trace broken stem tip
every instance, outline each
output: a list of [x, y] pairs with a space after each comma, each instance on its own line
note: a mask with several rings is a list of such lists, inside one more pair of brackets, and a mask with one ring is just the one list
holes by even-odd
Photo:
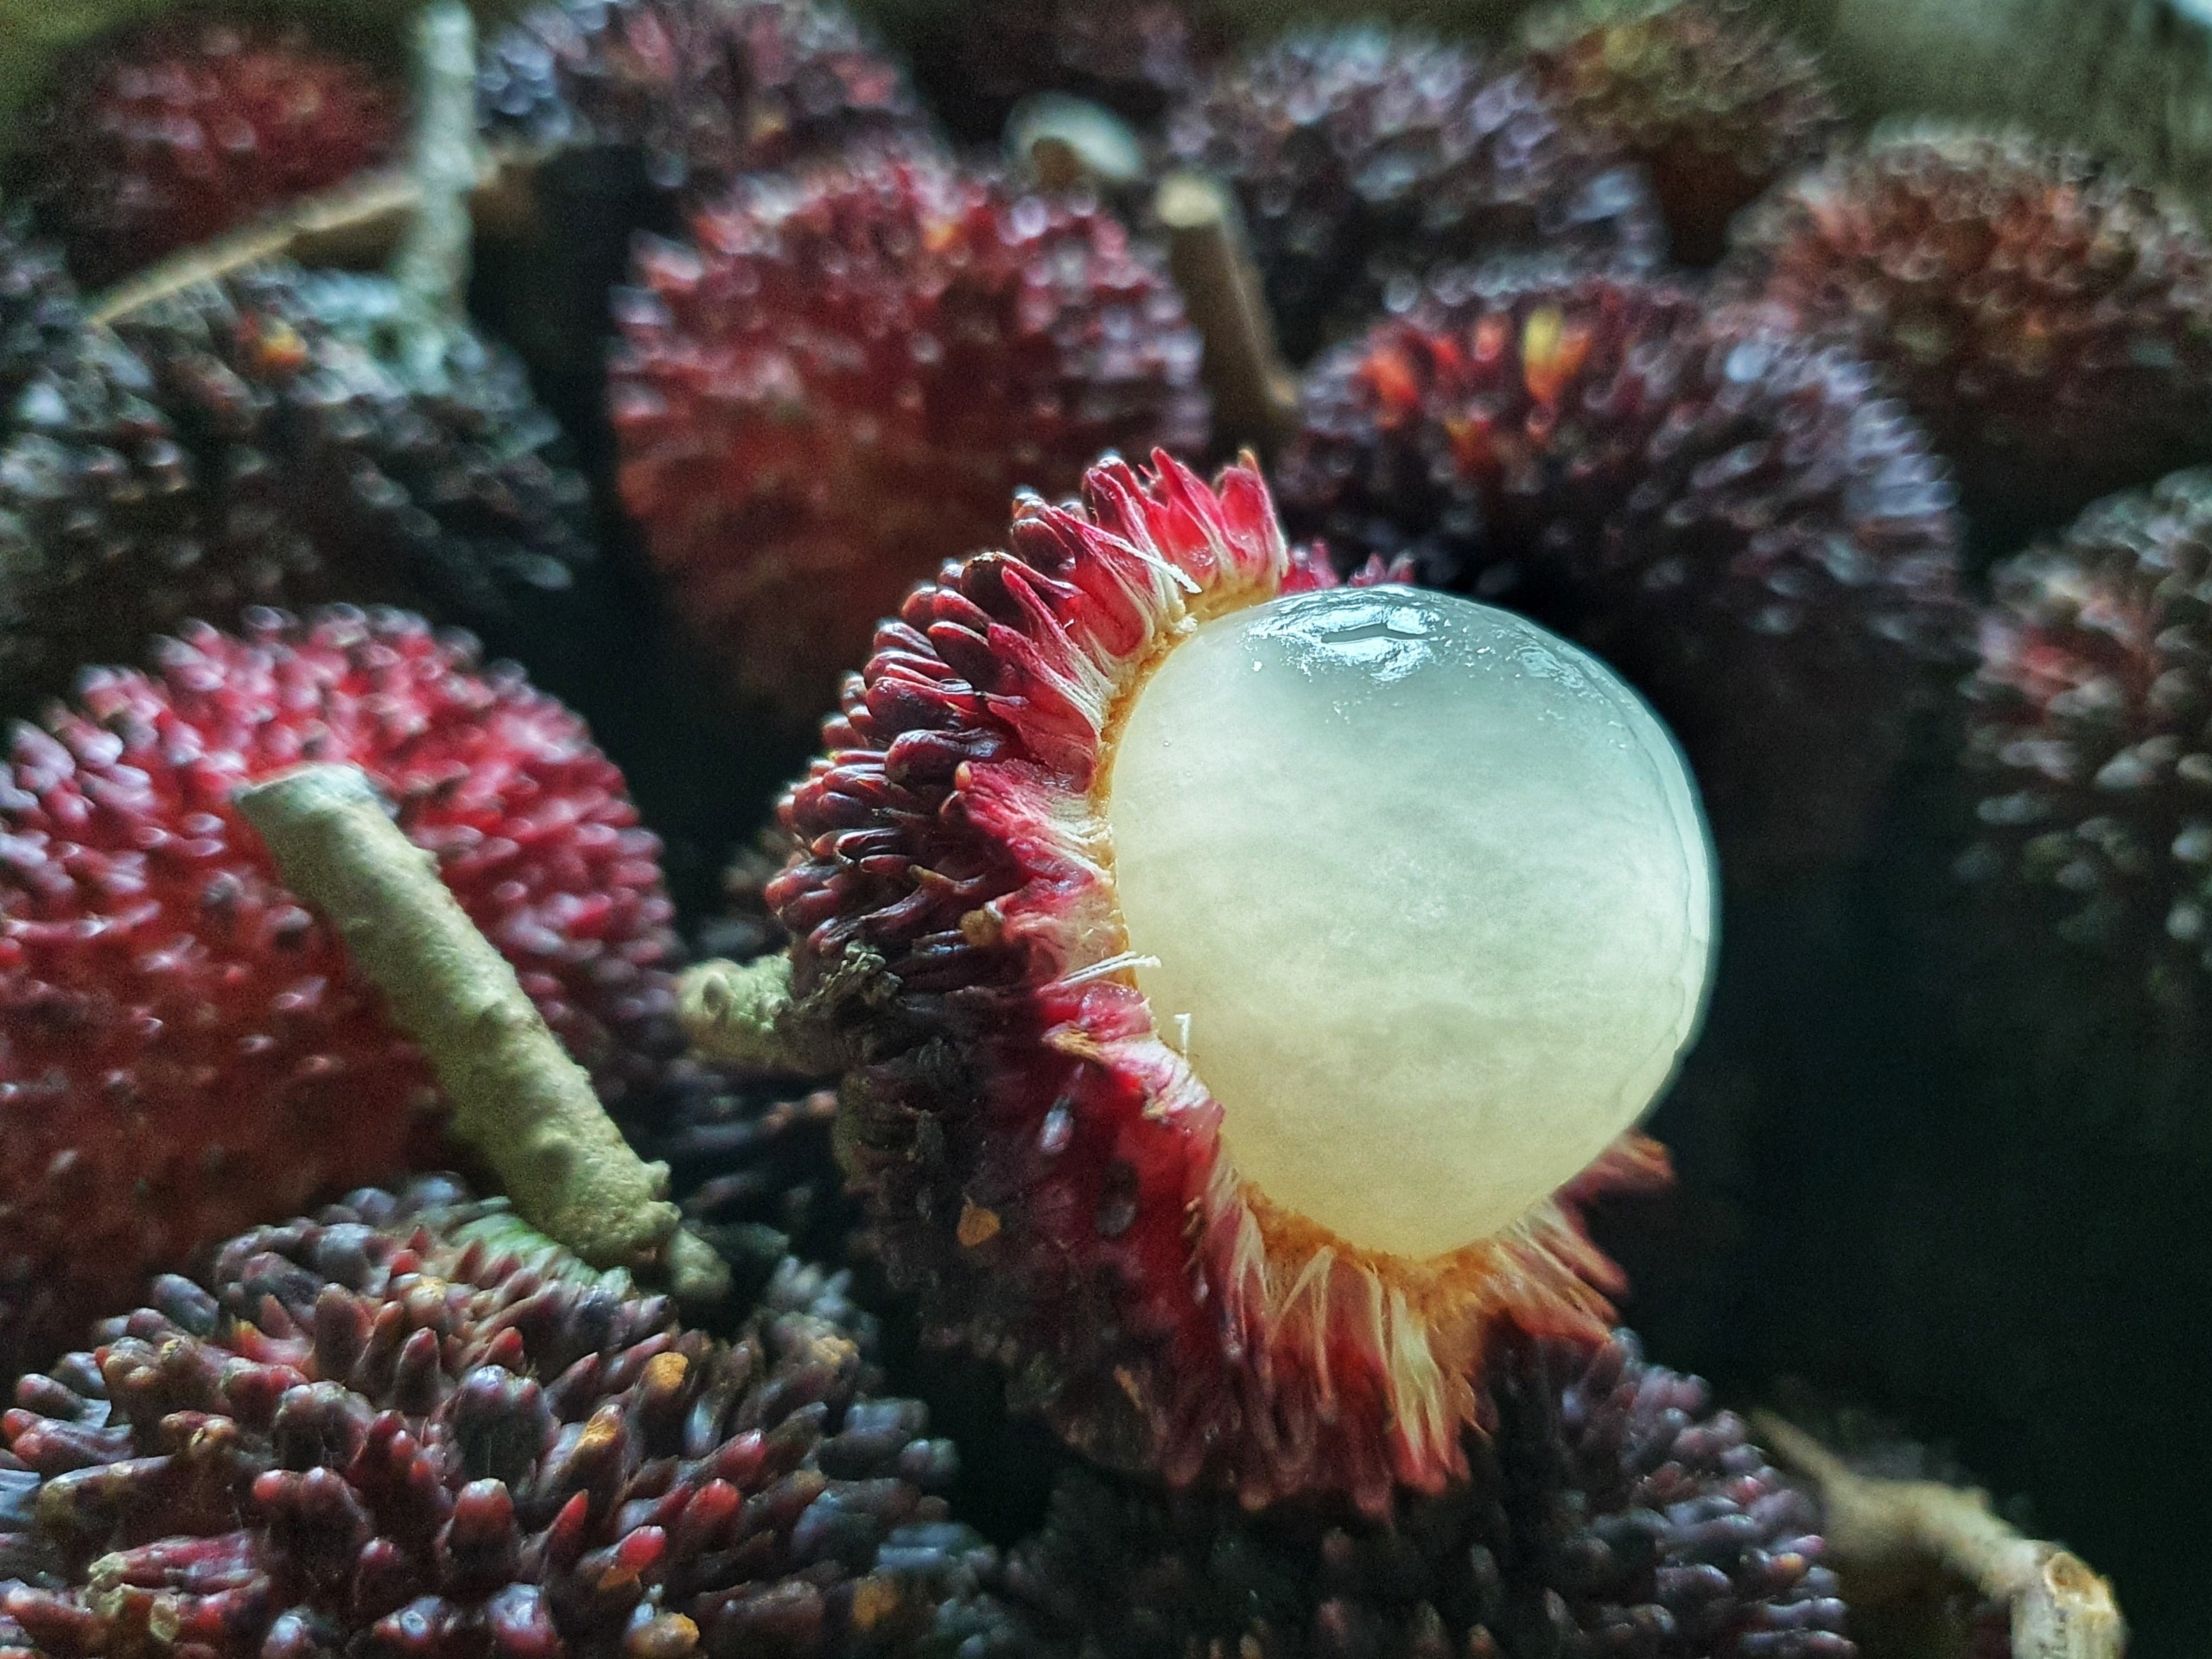
[[1812, 1488], [1821, 1502], [1829, 1560], [1841, 1571], [1881, 1577], [1920, 1567], [1936, 1567], [2009, 1607], [2013, 1659], [2118, 1659], [2125, 1646], [2125, 1625], [2109, 1584], [2073, 1554], [2051, 1543], [2026, 1538], [1991, 1512], [1986, 1494], [1932, 1481], [1888, 1479], [1860, 1475], [1807, 1432], [1771, 1413], [1754, 1414], [1753, 1431], [1782, 1466]]
[[698, 1058], [755, 1070], [807, 1076], [825, 1076], [840, 1069], [838, 1058], [823, 1041], [807, 1031], [793, 995], [791, 959], [779, 953], [741, 963], [715, 960], [694, 965], [678, 978], [678, 1015]]
[[1169, 264], [1189, 316], [1204, 341], [1203, 372], [1222, 436], [1269, 449], [1295, 429], [1298, 416], [1297, 379], [1281, 360], [1259, 276], [1245, 238], [1234, 198], [1221, 182], [1199, 173], [1182, 171], [1163, 179], [1154, 196], [1154, 213], [1167, 238]]
[[596, 1267], [665, 1265], [685, 1297], [712, 1297], [721, 1263], [709, 1247], [678, 1232], [678, 1211], [666, 1199], [667, 1166], [640, 1160], [601, 1107], [588, 1075], [561, 1048], [507, 962], [483, 936], [440, 878], [434, 860], [398, 830], [368, 778], [356, 766], [304, 766], [240, 789], [235, 800], [265, 843], [285, 885], [332, 921], [364, 977], [384, 995], [395, 1022], [422, 1048], [452, 1107], [454, 1133], [487, 1159], [522, 1218]]

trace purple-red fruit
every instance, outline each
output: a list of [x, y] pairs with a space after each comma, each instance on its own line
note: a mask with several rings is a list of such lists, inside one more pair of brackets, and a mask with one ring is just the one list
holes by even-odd
[[313, 45], [302, 29], [201, 17], [154, 21], [65, 60], [53, 96], [27, 118], [19, 173], [45, 224], [64, 240], [74, 274], [88, 283], [105, 283], [174, 250], [192, 245], [391, 158], [398, 144], [403, 99], [364, 64]]
[[1967, 686], [1965, 773], [1976, 798], [1976, 837], [1964, 868], [2027, 906], [2057, 938], [2053, 947], [2110, 963], [2132, 996], [2190, 1024], [2202, 1019], [2212, 994], [2212, 474], [2194, 471], [2095, 505], [2063, 533], [1997, 567], [1980, 632], [1980, 664]]
[[1905, 741], [1907, 721], [1962, 654], [1965, 617], [1954, 592], [1958, 528], [1944, 467], [1870, 372], [1841, 348], [1801, 335], [1772, 308], [1710, 308], [1685, 289], [1629, 278], [1593, 278], [1501, 287], [1455, 307], [1386, 322], [1318, 362], [1304, 380], [1301, 427], [1276, 469], [1288, 522], [1349, 559], [1412, 552], [1422, 579], [1517, 609], [1598, 649], [1652, 699], [1688, 747], [1726, 856], [1771, 870], [1802, 868], [1855, 848]]
[[1194, 448], [1205, 442], [1206, 404], [1197, 381], [1199, 343], [1160, 264], [1095, 201], [1022, 194], [928, 156], [869, 156], [788, 178], [755, 180], [695, 221], [693, 245], [648, 245], [639, 256], [639, 289], [619, 310], [622, 337], [609, 389], [622, 491], [679, 616], [741, 687], [803, 717], [830, 707], [839, 676], [863, 662], [874, 628], [914, 583], [997, 537], [1017, 489], [1064, 494], [1103, 449]]
[[0, 1652], [97, 1659], [163, 1649], [215, 1659], [371, 1653], [450, 1659], [485, 1656], [898, 1653], [931, 1629], [941, 1600], [971, 1589], [989, 1552], [925, 1493], [953, 1473], [950, 1446], [924, 1438], [925, 1412], [912, 1402], [872, 1397], [873, 1374], [833, 1282], [786, 1262], [758, 1312], [728, 1344], [677, 1326], [664, 1299], [587, 1270], [492, 1206], [431, 1182], [400, 1196], [362, 1191], [315, 1217], [248, 1232], [222, 1248], [203, 1284], [170, 1276], [155, 1283], [151, 1306], [101, 1326], [93, 1346], [25, 1379], [1, 1426], [0, 1481], [14, 1497], [0, 1531]]
[[592, 143], [642, 148], [658, 181], [711, 197], [746, 173], [832, 155], [851, 142], [920, 132], [925, 119], [901, 71], [874, 49], [847, 12], [830, 0], [555, 0], [534, 7], [493, 44], [480, 77], [480, 100], [488, 126], [543, 143]]
[[[301, 606], [336, 599], [403, 603], [479, 628], [503, 651], [573, 646], [575, 573], [591, 562], [584, 480], [560, 462], [561, 434], [534, 397], [519, 363], [460, 321], [418, 315], [397, 284], [378, 276], [277, 266], [186, 288], [118, 319], [113, 329], [86, 326], [73, 291], [48, 283], [25, 308], [20, 357], [0, 341], [0, 375], [21, 381], [0, 414], [0, 711], [28, 715], [90, 662], [137, 661], [151, 639], [197, 618], [231, 626], [250, 604]], [[0, 226], [0, 269], [35, 270], [41, 246], [14, 242]]]
[[1617, 147], [1644, 166], [1665, 216], [1671, 258], [1678, 264], [1708, 267], [1722, 257], [1731, 218], [1782, 178], [1819, 160], [1844, 131], [1843, 111], [1813, 58], [1740, 0], [1631, 0], [1592, 21], [1586, 10], [1564, 11], [1535, 28], [1529, 64], [1563, 125]]
[[2098, 495], [2143, 483], [2212, 452], [2212, 246], [2190, 213], [2085, 156], [2014, 137], [1938, 130], [1905, 133], [1835, 159], [1779, 191], [1740, 220], [1719, 280], [1725, 292], [1783, 303], [1808, 327], [1836, 331], [1882, 372], [1956, 470], [1977, 543], [1992, 555], [2015, 552], [2030, 531], [2056, 527]]
[[1291, 35], [1227, 67], [1171, 123], [1170, 143], [1179, 162], [1215, 174], [1235, 186], [1282, 346], [1300, 362], [1328, 338], [1356, 332], [1379, 309], [1411, 302], [1425, 281], [1459, 283], [1472, 269], [1535, 256], [1632, 266], [1651, 264], [1663, 249], [1662, 226], [1643, 175], [1603, 134], [1563, 123], [1530, 71], [1496, 62], [1472, 48], [1370, 27]]
[[1231, 1503], [1118, 1490], [1097, 1476], [1064, 1478], [1046, 1529], [1011, 1554], [1005, 1573], [1007, 1598], [1067, 1650], [1110, 1659], [1158, 1659], [1217, 1650], [1256, 1659], [1300, 1659], [1309, 1655], [1484, 1656], [1516, 1659], [1567, 1654], [1633, 1654], [1653, 1659], [1764, 1655], [1776, 1659], [1849, 1659], [1855, 1652], [1809, 1503], [1765, 1459], [1733, 1414], [1713, 1411], [1703, 1384], [1645, 1363], [1625, 1332], [1599, 1350], [1524, 1343], [1499, 1356], [1490, 1382], [1496, 1427], [1473, 1447], [1471, 1479], [1433, 1497], [1407, 1497], [1382, 1521], [1305, 1506], [1248, 1514]]
[[620, 774], [573, 715], [507, 669], [480, 671], [466, 643], [437, 637], [416, 618], [336, 611], [305, 626], [264, 612], [241, 638], [197, 626], [162, 649], [154, 673], [97, 670], [43, 730], [21, 727], [0, 782], [0, 1343], [16, 1355], [42, 1351], [238, 1228], [295, 1211], [319, 1193], [403, 1172], [434, 1148], [439, 1096], [427, 1064], [353, 968], [337, 933], [289, 892], [231, 798], [236, 787], [305, 761], [347, 762], [365, 770], [480, 929], [506, 957], [556, 1034], [616, 1107], [657, 1087], [676, 1046], [670, 972], [679, 951], [652, 836], [641, 828]]

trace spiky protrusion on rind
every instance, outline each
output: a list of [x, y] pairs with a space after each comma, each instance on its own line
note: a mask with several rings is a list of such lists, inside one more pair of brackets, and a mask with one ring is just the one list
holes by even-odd
[[995, 538], [1016, 487], [1064, 493], [1102, 450], [1203, 444], [1206, 404], [1197, 385], [1198, 344], [1165, 272], [1093, 201], [1020, 194], [927, 157], [871, 156], [789, 180], [758, 180], [696, 222], [696, 247], [649, 245], [639, 257], [642, 294], [625, 308], [611, 393], [623, 494], [687, 624], [746, 688], [804, 716], [830, 706], [838, 675], [863, 656], [871, 631], [918, 580]]
[[86, 662], [137, 657], [147, 638], [199, 611], [235, 613], [251, 602], [314, 587], [320, 561], [274, 499], [264, 470], [250, 468], [208, 480], [157, 404], [157, 391], [147, 366], [105, 331], [86, 327], [77, 288], [63, 275], [53, 245], [26, 238], [20, 216], [0, 219], [0, 268], [7, 283], [0, 360], [0, 712], [27, 715]]
[[1219, 1146], [1220, 1108], [1179, 1054], [1160, 1039], [1133, 974], [1105, 855], [1104, 789], [1118, 714], [1164, 650], [1200, 620], [1336, 581], [1325, 567], [1287, 548], [1256, 470], [1234, 467], [1212, 487], [1161, 455], [1147, 474], [1112, 461], [1086, 475], [1082, 509], [1021, 505], [1006, 551], [980, 554], [912, 594], [824, 732], [826, 753], [782, 808], [803, 849], [768, 892], [793, 941], [794, 988], [810, 1014], [846, 1029], [857, 1062], [844, 1084], [840, 1144], [894, 1281], [918, 1292], [931, 1330], [1008, 1362], [1014, 1394], [1103, 1462], [1231, 1484], [1249, 1503], [1313, 1491], [1345, 1493], [1370, 1511], [1387, 1508], [1396, 1481], [1430, 1490], [1465, 1471], [1460, 1430], [1475, 1418], [1482, 1353], [1498, 1319], [1597, 1339], [1615, 1274], [1574, 1222], [1580, 1199], [1611, 1185], [1659, 1177], [1664, 1154], [1634, 1136], [1501, 1235], [1424, 1262], [1369, 1253], [1278, 1206], [1240, 1179]]
[[846, 11], [832, 0], [557, 0], [535, 7], [492, 44], [479, 79], [485, 120], [493, 132], [515, 131], [537, 143], [591, 143], [644, 148], [659, 181], [711, 198], [746, 173], [833, 153], [851, 142], [922, 131], [925, 118], [900, 70], [874, 50]]
[[1670, 254], [1676, 264], [1709, 267], [1725, 252], [1728, 221], [1777, 181], [1820, 159], [1844, 131], [1844, 114], [1813, 59], [1741, 0], [1618, 0], [1594, 17], [1586, 5], [1553, 14], [1531, 28], [1530, 66], [1563, 125], [1615, 147], [1644, 165], [1667, 221]]
[[946, 1599], [970, 1592], [989, 1552], [924, 1492], [952, 1475], [950, 1446], [927, 1439], [918, 1404], [869, 1396], [874, 1380], [837, 1288], [787, 1261], [759, 1313], [728, 1345], [673, 1325], [664, 1299], [642, 1296], [619, 1274], [593, 1275], [492, 1207], [433, 1183], [404, 1196], [360, 1192], [317, 1217], [250, 1232], [223, 1247], [205, 1284], [161, 1280], [151, 1307], [104, 1326], [97, 1346], [19, 1384], [0, 1475], [10, 1496], [0, 1574], [21, 1580], [0, 1599], [0, 1654], [79, 1659], [171, 1649], [224, 1659], [397, 1651], [436, 1659], [473, 1655], [898, 1654], [918, 1644]]
[[536, 402], [520, 362], [462, 321], [431, 314], [384, 276], [303, 271], [281, 264], [189, 289], [132, 313], [118, 330], [155, 372], [163, 407], [211, 472], [238, 473], [261, 462], [281, 469], [298, 518], [327, 562], [352, 563], [343, 578], [353, 599], [387, 567], [382, 580], [456, 618], [498, 625], [527, 594], [566, 588], [574, 567], [588, 560], [587, 484], [557, 460], [563, 436]]
[[58, 70], [55, 96], [26, 121], [16, 172], [45, 224], [64, 240], [73, 271], [87, 283], [106, 283], [174, 250], [199, 244], [269, 209], [341, 181], [393, 155], [400, 134], [399, 100], [362, 64], [310, 45], [304, 30], [200, 16], [157, 21], [76, 54]]
[[1966, 770], [1978, 798], [1978, 841], [1966, 856], [1967, 873], [2031, 894], [2034, 908], [2069, 945], [2101, 954], [2157, 1007], [2197, 1030], [2212, 1005], [2212, 472], [2193, 472], [2094, 505], [2063, 536], [1997, 568], [1981, 632], [1981, 660], [1967, 686]]
[[0, 215], [0, 430], [13, 423], [14, 405], [23, 387], [70, 344], [81, 321], [76, 289], [64, 270], [59, 248], [30, 236], [26, 215], [12, 208]]
[[1596, 134], [1563, 126], [1527, 71], [1496, 66], [1470, 48], [1370, 28], [1292, 35], [1227, 68], [1171, 124], [1171, 144], [1183, 163], [1220, 175], [1236, 186], [1284, 349], [1302, 360], [1331, 333], [1349, 333], [1389, 301], [1413, 295], [1418, 276], [1539, 252], [1637, 266], [1652, 262], [1664, 244], [1656, 207], [1639, 171]]
[[1910, 422], [1847, 353], [1794, 334], [1771, 308], [1708, 310], [1683, 289], [1628, 279], [1593, 278], [1507, 288], [1465, 307], [1383, 324], [1319, 362], [1305, 379], [1302, 427], [1277, 469], [1288, 522], [1351, 556], [1412, 550], [1424, 579], [1511, 606], [1593, 646], [1644, 690], [1685, 741], [1726, 851], [1770, 869], [1800, 868], [1851, 849], [1904, 744], [1907, 714], [1936, 690], [1935, 671], [1963, 662], [1964, 615], [1954, 594], [1958, 531], [1942, 468]]
[[668, 972], [678, 950], [651, 835], [640, 829], [620, 775], [570, 714], [506, 670], [480, 674], [468, 650], [410, 618], [339, 611], [305, 628], [263, 613], [243, 639], [198, 627], [163, 651], [156, 676], [99, 670], [47, 733], [22, 728], [0, 789], [0, 1286], [7, 1345], [22, 1351], [123, 1302], [145, 1278], [241, 1226], [296, 1209], [319, 1192], [405, 1169], [436, 1098], [429, 1069], [351, 967], [337, 935], [287, 893], [230, 798], [234, 788], [308, 760], [357, 764], [393, 802], [410, 839], [437, 855], [442, 876], [481, 931], [505, 955], [557, 1036], [615, 1103], [656, 1085], [677, 1045]]
[[754, 1252], [771, 1231], [788, 1241], [785, 1247], [811, 1260], [837, 1261], [844, 1253], [857, 1218], [832, 1150], [836, 1095], [793, 1084], [733, 1077], [706, 1079], [683, 1091], [666, 1122], [640, 1138], [645, 1156], [668, 1162], [687, 1219], [715, 1238], [731, 1239], [739, 1229], [747, 1252]]
[[459, 321], [425, 315], [383, 277], [304, 272], [280, 266], [181, 291], [122, 320], [120, 345], [104, 330], [81, 328], [50, 351], [0, 435], [0, 708], [27, 713], [87, 662], [137, 659], [149, 639], [197, 616], [230, 624], [247, 605], [350, 599], [412, 603], [482, 628], [502, 647], [572, 625], [566, 594], [575, 569], [590, 559], [584, 481], [555, 460], [562, 435], [535, 402], [518, 362]]
[[1782, 302], [1808, 327], [1844, 330], [1868, 359], [1885, 372], [1957, 471], [1977, 541], [1998, 554], [2015, 550], [2029, 531], [2055, 526], [2095, 497], [2197, 461], [2212, 447], [2212, 247], [2191, 216], [2084, 157], [2012, 137], [1933, 130], [1901, 133], [1802, 177], [1741, 219], [1720, 280], [1724, 292]]
[[1097, 1659], [1177, 1659], [1194, 1652], [1237, 1652], [1254, 1659], [1433, 1659], [1467, 1654], [1512, 1659], [1630, 1653], [1649, 1659], [1848, 1659], [1853, 1652], [1808, 1503], [1770, 1467], [1732, 1413], [1713, 1413], [1701, 1383], [1643, 1363], [1625, 1332], [1596, 1353], [1511, 1341], [1491, 1365], [1495, 1428], [1471, 1447], [1474, 1478], [1440, 1496], [1401, 1499], [1386, 1525], [1350, 1517], [1321, 1504], [1242, 1516], [1220, 1500], [1119, 1492], [1095, 1476], [1065, 1478], [1048, 1528], [1007, 1561], [1006, 1590], [1045, 1632]]

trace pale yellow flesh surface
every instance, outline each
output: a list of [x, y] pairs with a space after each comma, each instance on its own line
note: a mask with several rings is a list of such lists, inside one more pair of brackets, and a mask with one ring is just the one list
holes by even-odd
[[1273, 1199], [1370, 1250], [1431, 1258], [1497, 1233], [1586, 1166], [1663, 1090], [1699, 1023], [1713, 943], [1712, 852], [1690, 779], [1672, 738], [1637, 696], [1597, 660], [1516, 616], [1450, 595], [1387, 586], [1287, 597], [1209, 622], [1173, 649], [1138, 693], [1116, 750], [1107, 791], [1118, 895], [1155, 1027], [1223, 1104], [1224, 1143], [1238, 1170]]

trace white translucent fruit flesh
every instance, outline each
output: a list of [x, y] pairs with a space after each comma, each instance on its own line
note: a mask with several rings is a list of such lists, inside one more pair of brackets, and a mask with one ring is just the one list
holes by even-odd
[[1224, 1140], [1237, 1170], [1270, 1198], [1365, 1249], [1427, 1258], [1494, 1235], [1576, 1173], [1634, 1122], [1669, 1080], [1700, 1019], [1713, 939], [1712, 854], [1693, 786], [1674, 741], [1634, 692], [1589, 655], [1511, 614], [1445, 594], [1382, 586], [1291, 596], [1207, 622], [1173, 650], [1137, 693], [1113, 762], [1107, 799], [1121, 905], [1154, 1025], [1224, 1106]]

